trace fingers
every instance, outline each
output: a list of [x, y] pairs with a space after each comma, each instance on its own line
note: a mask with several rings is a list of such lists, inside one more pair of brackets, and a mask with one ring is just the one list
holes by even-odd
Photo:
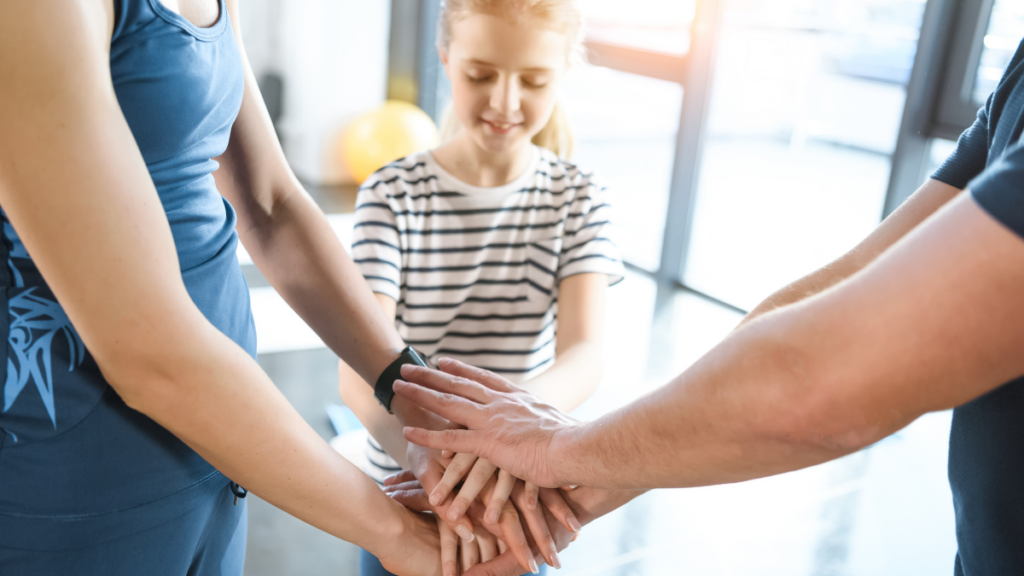
[[561, 567], [560, 561], [557, 554], [557, 548], [548, 528], [543, 509], [540, 505], [535, 492], [528, 490], [526, 484], [517, 482], [512, 493], [512, 499], [526, 523], [535, 542], [541, 554], [549, 565], [557, 569]]
[[[471, 453], [461, 453], [456, 455], [445, 471], [440, 481], [430, 494], [430, 503], [435, 506], [444, 502], [457, 484], [465, 477], [466, 473], [470, 471], [477, 459], [475, 455]], [[455, 521], [462, 512], [460, 511], [455, 517], [450, 519]]]
[[485, 515], [485, 521], [495, 524], [497, 523], [502, 509], [508, 501], [509, 497], [517, 479], [504, 470], [500, 470], [496, 487], [487, 504], [487, 509]]
[[479, 541], [475, 538], [473, 542], [461, 542], [460, 552], [461, 570], [464, 572], [468, 570], [480, 562]]
[[532, 508], [536, 508], [539, 501], [539, 489], [537, 485], [527, 482], [525, 482], [523, 490], [524, 490], [523, 498], [525, 503]]
[[546, 488], [542, 488], [539, 492], [539, 496], [540, 500], [548, 510], [559, 522], [564, 527], [571, 532], [578, 533], [581, 529], [581, 525], [569, 506], [563, 498], [559, 490]]
[[438, 361], [438, 366], [444, 373], [463, 378], [480, 384], [490, 389], [502, 392], [510, 392], [518, 390], [516, 386], [506, 379], [490, 371], [469, 365], [454, 359], [447, 358], [443, 358]]
[[[441, 458], [445, 459], [449, 459], [454, 458], [455, 454], [454, 452], [447, 450], [441, 450]], [[455, 422], [449, 422], [446, 427], [448, 429], [463, 429], [463, 426]]]
[[408, 482], [415, 481], [417, 480], [415, 474], [409, 470], [404, 470], [400, 472], [389, 476], [384, 479], [384, 485], [386, 486]]
[[397, 502], [412, 510], [419, 512], [427, 512], [432, 511], [426, 492], [416, 483], [413, 487], [410, 482], [393, 487], [386, 487], [385, 493]]
[[481, 405], [460, 395], [448, 392], [439, 392], [420, 385], [401, 380], [396, 380], [393, 388], [396, 394], [405, 398], [419, 406], [449, 420], [470, 428], [479, 427], [483, 413]]
[[498, 523], [502, 533], [504, 542], [519, 561], [521, 567], [535, 574], [539, 572], [537, 562], [531, 549], [521, 523], [519, 514], [514, 506], [510, 503], [506, 503], [501, 512]]
[[[523, 569], [519, 564], [515, 556], [509, 551], [505, 551], [495, 559], [479, 564], [464, 574], [464, 576], [517, 576], [521, 574]], [[502, 542], [499, 539], [499, 548]]]
[[447, 449], [459, 453], [469, 453], [476, 454], [479, 443], [476, 432], [469, 430], [450, 430], [435, 431], [411, 427], [405, 427], [402, 434], [409, 442], [429, 448], [438, 449]]
[[[496, 468], [491, 462], [485, 459], [477, 459], [474, 455], [475, 463], [458, 492], [453, 502], [449, 508], [448, 517], [451, 521], [457, 520], [469, 507], [487, 483], [494, 475]], [[464, 454], [460, 454], [456, 457], [457, 461]]]
[[487, 562], [498, 556], [497, 538], [485, 529], [479, 527], [475, 527], [476, 542], [478, 546], [480, 554], [479, 562]]
[[487, 403], [491, 397], [491, 392], [488, 388], [473, 380], [427, 368], [413, 365], [403, 365], [402, 370], [403, 378], [427, 388], [440, 392], [457, 395], [479, 403]]
[[458, 576], [458, 564], [457, 559], [459, 538], [449, 526], [438, 517], [437, 521], [440, 538], [441, 550], [441, 563], [443, 576]]
[[[433, 511], [453, 529], [464, 540], [471, 541], [474, 539], [473, 532], [473, 524], [469, 519], [464, 517], [455, 522], [451, 522], [446, 519], [448, 508], [453, 498], [450, 496], [445, 502], [437, 506], [432, 507]], [[417, 472], [419, 475], [419, 480], [426, 491], [432, 491], [443, 476], [444, 468], [441, 462], [433, 458], [429, 458], [425, 466]]]

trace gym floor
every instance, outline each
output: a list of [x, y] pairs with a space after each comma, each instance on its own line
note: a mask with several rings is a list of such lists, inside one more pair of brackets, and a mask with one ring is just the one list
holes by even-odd
[[[698, 575], [822, 576], [946, 574], [951, 571], [955, 549], [952, 502], [946, 478], [946, 451], [950, 419], [949, 412], [928, 415], [895, 435], [857, 454], [809, 469], [766, 479], [725, 486], [652, 492], [586, 527], [577, 541], [561, 555], [566, 576]], [[574, 414], [584, 420], [591, 420], [665, 383], [723, 338], [741, 320], [739, 314], [684, 292], [658, 295], [653, 280], [633, 272], [609, 292], [605, 375], [598, 392]], [[336, 358], [290, 310], [242, 254], [243, 269], [249, 282], [258, 334], [260, 364], [305, 419], [327, 440], [334, 435], [324, 407], [339, 402], [336, 383]], [[246, 576], [357, 574], [357, 549], [295, 519], [250, 494]], [[312, 191], [345, 242], [351, 224], [354, 190], [343, 188]]]

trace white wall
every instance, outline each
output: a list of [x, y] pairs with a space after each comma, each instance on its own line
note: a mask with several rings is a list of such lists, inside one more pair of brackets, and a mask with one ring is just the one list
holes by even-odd
[[387, 61], [390, 21], [390, 2], [386, 0], [245, 0], [242, 5], [242, 23], [247, 52], [257, 78], [270, 71], [280, 73], [284, 80], [284, 108], [279, 127], [286, 155], [293, 169], [301, 180], [314, 184], [332, 184], [352, 181], [336, 156], [335, 143], [341, 130], [356, 115], [374, 108], [385, 100], [386, 92]]

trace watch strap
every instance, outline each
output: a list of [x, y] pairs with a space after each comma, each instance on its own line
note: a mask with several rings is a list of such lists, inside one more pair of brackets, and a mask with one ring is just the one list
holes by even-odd
[[374, 394], [381, 405], [391, 413], [391, 404], [395, 393], [393, 389], [394, 381], [401, 378], [401, 366], [407, 364], [412, 364], [426, 367], [427, 365], [422, 358], [411, 346], [407, 346], [401, 353], [399, 357], [392, 362], [384, 371], [378, 379], [374, 388]]

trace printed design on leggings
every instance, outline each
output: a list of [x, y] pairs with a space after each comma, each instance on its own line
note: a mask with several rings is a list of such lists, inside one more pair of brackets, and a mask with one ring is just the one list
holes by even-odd
[[69, 352], [68, 372], [72, 371], [83, 362], [86, 347], [61, 306], [55, 301], [32, 294], [34, 286], [9, 299], [8, 306], [10, 321], [8, 344], [7, 374], [4, 386], [4, 404], [3, 411], [7, 413], [31, 378], [40, 394], [54, 428], [56, 429], [51, 351], [53, 339], [61, 333], [67, 341]]

